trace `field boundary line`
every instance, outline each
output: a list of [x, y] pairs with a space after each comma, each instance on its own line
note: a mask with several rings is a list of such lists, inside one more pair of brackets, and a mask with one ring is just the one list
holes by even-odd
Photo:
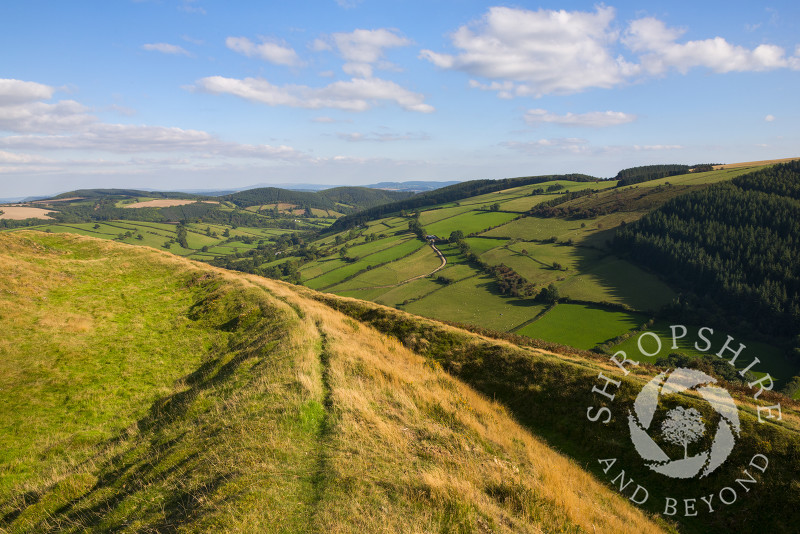
[[[407, 279], [396, 284], [377, 286], [365, 287], [351, 289], [347, 291], [356, 291], [376, 289], [391, 288], [400, 286], [415, 280], [427, 277], [432, 275], [445, 267], [447, 263], [447, 261], [445, 257], [437, 247], [431, 242], [430, 245], [431, 247], [439, 257], [442, 263], [435, 269], [429, 273], [420, 275]], [[393, 261], [398, 261], [409, 256], [408, 255]], [[356, 274], [362, 274], [361, 272]]]
[[551, 311], [556, 307], [558, 303], [556, 302], [547, 307], [532, 318], [507, 331], [510, 333], [515, 333], [525, 327], [535, 322]]

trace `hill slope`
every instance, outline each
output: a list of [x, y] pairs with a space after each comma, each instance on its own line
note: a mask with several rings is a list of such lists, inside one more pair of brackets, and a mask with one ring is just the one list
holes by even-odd
[[275, 203], [286, 203], [320, 209], [335, 209], [341, 212], [349, 213], [408, 198], [413, 193], [394, 191], [388, 191], [363, 187], [339, 187], [315, 192], [295, 191], [271, 187], [241, 191], [220, 198], [241, 207], [247, 207]]
[[430, 359], [407, 348], [393, 338], [333, 310], [314, 296], [282, 283], [223, 271], [157, 251], [83, 237], [25, 232], [0, 235], [0, 314], [6, 326], [0, 339], [0, 383], [5, 399], [0, 409], [0, 528], [14, 532], [154, 531], [325, 532], [656, 532], [660, 529], [628, 502], [511, 420], [506, 411], [449, 375]]

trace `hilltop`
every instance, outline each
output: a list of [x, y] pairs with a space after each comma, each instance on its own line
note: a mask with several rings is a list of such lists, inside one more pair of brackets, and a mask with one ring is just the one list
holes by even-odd
[[0, 528], [21, 532], [212, 530], [251, 532], [407, 532], [412, 530], [458, 532], [528, 532], [547, 531], [660, 532], [649, 518], [509, 417], [508, 409], [471, 389], [422, 353], [412, 351], [397, 339], [336, 311], [311, 294], [279, 282], [223, 271], [158, 251], [82, 237], [25, 232], [1, 235], [0, 311], [4, 324], [0, 378], [5, 400], [0, 410], [2, 466], [0, 473]]

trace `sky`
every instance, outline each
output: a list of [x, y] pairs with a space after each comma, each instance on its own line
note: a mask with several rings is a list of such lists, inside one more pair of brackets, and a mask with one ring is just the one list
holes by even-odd
[[145, 188], [163, 190], [233, 189], [260, 184], [362, 185], [384, 181], [463, 180], [577, 172], [612, 178], [621, 168], [658, 163], [728, 163], [800, 156], [800, 4], [792, 0], [764, 4], [739, 0], [595, 3], [580, 1], [499, 3], [468, 0], [324, 0], [299, 2], [188, 0], [99, 0], [75, 2], [27, 0], [0, 4], [0, 198], [53, 194], [88, 187]]

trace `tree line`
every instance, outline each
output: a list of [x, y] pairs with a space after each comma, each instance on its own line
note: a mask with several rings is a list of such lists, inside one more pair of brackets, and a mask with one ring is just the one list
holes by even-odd
[[601, 180], [591, 176], [580, 174], [571, 174], [567, 175], [555, 175], [512, 178], [497, 180], [475, 180], [456, 184], [413, 196], [407, 199], [376, 206], [338, 219], [328, 230], [333, 233], [339, 232], [394, 213], [409, 212], [422, 208], [460, 200], [471, 197], [525, 185], [542, 183], [557, 180], [581, 182], [596, 182]]
[[697, 320], [721, 324], [729, 328], [746, 328], [755, 333], [783, 336], [797, 335], [800, 324], [800, 203], [800, 163], [794, 162], [775, 166], [740, 177], [732, 181], [675, 198], [641, 219], [618, 230], [614, 242], [617, 252], [628, 254], [633, 260], [665, 276], [685, 292], [672, 311]]

